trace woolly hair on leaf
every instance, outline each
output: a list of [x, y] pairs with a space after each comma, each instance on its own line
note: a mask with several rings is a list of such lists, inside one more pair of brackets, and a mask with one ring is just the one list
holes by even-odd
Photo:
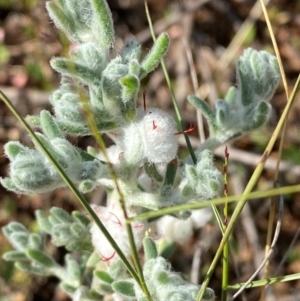
[[179, 219], [172, 216], [165, 216], [161, 218], [157, 221], [156, 227], [157, 231], [161, 236], [161, 239], [170, 242], [175, 242], [183, 245], [193, 236], [194, 231], [204, 226], [212, 217], [212, 212], [211, 208], [202, 208], [204, 209], [193, 210], [191, 215], [188, 219], [184, 220]]
[[50, 165], [48, 161], [42, 154], [35, 150], [32, 150], [31, 154], [27, 156], [20, 156], [15, 160], [11, 163], [11, 167], [10, 176], [13, 183], [16, 186], [17, 190], [16, 192], [24, 193], [28, 194], [43, 193], [50, 191], [59, 187], [65, 186], [60, 177], [56, 172], [54, 168]]
[[120, 148], [120, 151], [123, 152], [123, 159], [128, 163], [136, 165], [141, 165], [146, 158], [151, 163], [167, 163], [174, 159], [176, 156], [178, 148], [178, 142], [175, 133], [177, 132], [176, 123], [170, 115], [159, 109], [155, 108], [149, 108], [145, 110], [137, 109], [137, 113], [136, 118], [121, 130], [108, 133], [109, 135]]
[[107, 132], [107, 135], [113, 140], [116, 145], [109, 148], [108, 152], [111, 156], [112, 161], [111, 162], [115, 164], [124, 161], [128, 164], [137, 166], [141, 165], [144, 157], [144, 148], [141, 137], [139, 129], [139, 122], [143, 116], [142, 110], [137, 108], [137, 113], [135, 119], [119, 128], [115, 129], [112, 131]]
[[132, 164], [136, 165], [140, 165], [141, 164], [144, 157], [145, 151], [145, 146], [144, 146], [141, 134], [139, 130], [139, 122], [131, 122], [128, 127], [124, 128], [124, 133], [123, 138], [121, 142], [121, 147], [124, 151], [124, 155], [123, 157], [126, 162]]
[[[92, 208], [111, 235], [114, 239], [125, 255], [129, 257], [131, 253], [130, 248], [129, 241], [126, 229], [126, 223], [123, 212], [120, 206], [117, 202], [113, 202], [108, 207], [104, 207], [95, 205], [91, 205]], [[118, 257], [115, 251], [101, 231], [95, 223], [93, 223], [90, 232], [92, 236], [92, 242], [95, 248], [98, 252], [102, 259], [104, 261], [109, 265], [118, 258]], [[142, 241], [144, 234], [147, 229], [147, 222], [133, 222], [132, 227], [137, 249], [140, 249], [142, 246]]]
[[144, 117], [140, 121], [140, 126], [139, 128], [143, 142], [145, 152], [145, 156], [149, 162], [158, 163], [167, 163], [174, 159], [176, 156], [178, 148], [178, 144], [177, 137], [174, 135], [177, 131], [176, 124], [172, 117], [168, 114], [160, 109], [154, 108], [149, 108], [145, 110]]

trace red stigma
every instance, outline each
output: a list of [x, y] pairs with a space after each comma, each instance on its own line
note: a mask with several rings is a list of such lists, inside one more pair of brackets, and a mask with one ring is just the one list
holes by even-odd
[[114, 251], [111, 256], [107, 257], [103, 256], [99, 251], [101, 258], [101, 260], [105, 262], [109, 261], [110, 260], [115, 256], [116, 252]]
[[138, 224], [134, 226], [135, 229], [139, 229], [143, 228], [143, 224]]
[[173, 135], [186, 134], [192, 132], [196, 127], [196, 125], [192, 125], [191, 122], [189, 128], [183, 131], [178, 132]]
[[108, 213], [112, 214], [115, 218], [116, 216], [117, 222], [116, 221], [112, 221], [115, 223], [121, 226], [122, 227], [121, 221], [120, 220], [114, 213], [110, 212]]
[[156, 126], [154, 119], [153, 122], [153, 129], [154, 131], [157, 127], [157, 124]]
[[226, 145], [225, 147], [225, 156], [228, 160], [229, 156], [228, 148]]

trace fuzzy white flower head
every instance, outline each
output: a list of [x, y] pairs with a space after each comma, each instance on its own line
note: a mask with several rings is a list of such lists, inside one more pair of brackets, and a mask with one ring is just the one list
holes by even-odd
[[177, 131], [175, 122], [171, 116], [160, 109], [154, 108], [149, 108], [145, 110], [138, 108], [136, 119], [123, 128], [122, 132], [118, 132], [118, 136], [110, 135], [111, 137], [120, 148], [120, 152], [123, 152], [123, 159], [127, 162], [133, 164], [141, 164], [144, 159], [146, 159], [150, 162], [155, 163], [167, 163], [174, 159], [176, 156], [178, 148], [178, 142], [175, 134]]
[[[91, 205], [92, 208], [106, 228], [118, 245], [123, 252], [125, 256], [130, 256], [130, 248], [129, 241], [125, 225], [126, 222], [124, 216], [123, 212], [119, 204], [114, 203], [106, 207], [94, 205]], [[108, 265], [114, 260], [118, 257], [115, 251], [101, 231], [94, 222], [90, 230], [92, 238], [92, 242], [95, 248], [99, 253], [103, 261], [105, 261]], [[133, 232], [137, 249], [140, 249], [142, 245], [142, 240], [144, 236], [145, 230], [147, 230], [147, 222], [132, 222], [132, 228]]]
[[124, 128], [124, 132], [123, 139], [121, 142], [120, 146], [124, 153], [123, 157], [125, 161], [134, 165], [138, 165], [141, 164], [144, 157], [145, 150], [144, 147], [141, 134], [139, 130], [139, 121], [137, 120], [133, 122], [132, 122], [126, 127]]
[[178, 146], [177, 137], [174, 135], [177, 131], [176, 124], [171, 116], [165, 112], [159, 109], [155, 108], [149, 108], [145, 110], [145, 116], [141, 119], [140, 124], [141, 138], [142, 136], [145, 152], [145, 156], [150, 162], [157, 163], [167, 163], [173, 159], [174, 159], [177, 153]]
[[212, 212], [210, 208], [202, 208], [204, 209], [193, 210], [191, 216], [185, 220], [181, 220], [177, 218], [170, 216], [165, 216], [158, 220], [156, 228], [158, 233], [162, 235], [162, 239], [170, 242], [174, 242], [178, 243], [182, 245], [184, 244], [192, 237], [194, 229], [198, 229], [202, 227], [210, 220], [212, 216]]

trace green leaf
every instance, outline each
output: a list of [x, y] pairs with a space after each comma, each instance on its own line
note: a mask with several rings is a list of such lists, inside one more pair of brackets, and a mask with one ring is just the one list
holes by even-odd
[[171, 185], [172, 187], [175, 179], [175, 178], [177, 170], [177, 166], [171, 162], [167, 165], [167, 168], [165, 176], [165, 180], [163, 186], [164, 187], [169, 186]]
[[[68, 122], [62, 120], [58, 120], [58, 123], [62, 131], [65, 133], [72, 135], [84, 136], [92, 134], [90, 129], [89, 128], [86, 123], [82, 124], [78, 123]], [[100, 131], [104, 132], [105, 131], [114, 129], [117, 125], [115, 122], [111, 122], [107, 121], [108, 122], [101, 122], [97, 123], [97, 127]]]
[[34, 127], [41, 127], [41, 123], [40, 118], [39, 116], [29, 115], [27, 116], [26, 116], [25, 120], [31, 125]]
[[114, 281], [112, 284], [113, 289], [118, 293], [119, 293], [122, 295], [130, 297], [135, 297], [135, 294], [134, 285], [132, 282], [124, 280], [120, 280], [118, 281]]
[[59, 4], [55, 1], [47, 1], [46, 4], [46, 8], [50, 17], [54, 22], [56, 26], [62, 30], [71, 38], [74, 34], [76, 31], [76, 25], [75, 21], [68, 17], [68, 16], [61, 8]]
[[120, 105], [120, 111], [123, 117], [126, 121], [132, 121], [136, 116], [136, 105], [135, 101], [130, 101], [126, 102], [121, 102]]
[[7, 157], [12, 161], [20, 154], [21, 155], [25, 155], [26, 153], [30, 153], [30, 149], [27, 147], [23, 146], [20, 142], [15, 141], [11, 141], [7, 143], [6, 143], [4, 147], [4, 150]]
[[97, 154], [98, 153], [94, 154], [96, 155], [94, 156], [87, 152], [83, 150], [79, 149], [78, 150], [78, 151], [82, 160], [85, 162], [94, 161]]
[[[74, 237], [73, 236], [70, 229], [70, 224], [62, 224], [61, 223], [54, 225], [54, 227], [52, 229], [52, 241], [55, 245], [60, 246], [65, 245], [72, 241]], [[53, 217], [51, 216], [50, 216], [49, 219]]]
[[251, 75], [250, 73], [249, 75], [249, 70], [246, 65], [244, 61], [239, 60], [238, 64], [237, 65], [238, 85], [241, 91], [241, 103], [246, 107], [250, 105], [253, 101], [253, 95], [252, 90], [253, 92], [253, 86], [252, 88], [253, 81]]
[[211, 301], [215, 300], [215, 296], [216, 298], [214, 291], [212, 289], [208, 288], [206, 288], [203, 296], [203, 300], [206, 301], [206, 300]]
[[210, 108], [206, 102], [199, 98], [193, 95], [189, 95], [188, 98], [188, 100], [196, 109], [200, 110], [203, 115], [206, 119], [208, 123], [210, 131], [211, 134], [215, 132], [217, 130], [215, 118], [215, 112]]
[[196, 180], [197, 182], [198, 175], [195, 167], [191, 165], [187, 165], [186, 163], [185, 170], [186, 174], [189, 180], [188, 185], [192, 185]]
[[49, 234], [53, 233], [52, 232], [52, 228], [53, 226], [50, 222], [48, 218], [45, 213], [41, 210], [36, 210], [35, 212], [35, 216], [40, 229], [45, 232]]
[[56, 219], [62, 223], [64, 223], [69, 224], [74, 222], [74, 221], [71, 215], [62, 209], [57, 207], [52, 207], [50, 210], [51, 215], [56, 218]]
[[[86, 232], [87, 232], [86, 228], [83, 228], [81, 224], [78, 224], [74, 223], [70, 225], [70, 228], [71, 232], [75, 238], [79, 238], [83, 236], [84, 235], [86, 239], [87, 234]], [[89, 238], [89, 235], [88, 236]]]
[[[42, 134], [37, 132], [35, 133], [40, 142], [49, 152], [57, 162], [62, 168], [67, 168], [67, 163], [62, 159], [61, 155], [57, 153], [58, 152], [54, 149], [53, 145], [49, 139]], [[39, 148], [38, 145], [37, 148]]]
[[16, 222], [10, 222], [7, 227], [8, 227], [11, 233], [14, 232], [21, 232], [27, 234], [29, 233], [27, 229], [26, 230], [25, 226], [20, 223]]
[[91, 29], [94, 34], [94, 36], [99, 38], [99, 43], [101, 47], [107, 48], [111, 47], [114, 41], [114, 29], [112, 17], [109, 7], [106, 1], [104, 0], [91, 0], [91, 3], [93, 8], [94, 14], [93, 23], [91, 27]]
[[22, 250], [23, 251], [28, 246], [29, 234], [27, 233], [18, 232], [14, 232], [10, 235], [9, 239], [14, 247], [18, 250]]
[[152, 71], [157, 67], [161, 60], [167, 52], [169, 47], [170, 41], [169, 37], [167, 33], [162, 33], [157, 39], [155, 43], [146, 57], [142, 62], [141, 65], [140, 78], [142, 78]]
[[86, 267], [90, 269], [94, 269], [97, 264], [98, 264], [100, 260], [100, 256], [96, 250], [94, 249], [90, 255], [86, 263]]
[[56, 266], [56, 264], [54, 260], [49, 256], [43, 252], [39, 250], [33, 249], [27, 249], [26, 252], [27, 256], [33, 261], [38, 263], [46, 268], [51, 268], [55, 266]]
[[168, 273], [164, 272], [166, 271], [161, 271], [157, 276], [156, 274], [156, 278], [160, 285], [168, 285], [170, 282], [170, 280], [168, 276]]
[[72, 215], [74, 218], [75, 219], [84, 226], [89, 226], [89, 225], [91, 222], [89, 218], [85, 215], [82, 213], [78, 211], [74, 211], [73, 210]]
[[20, 188], [15, 184], [11, 178], [5, 177], [7, 178], [0, 178], [0, 182], [2, 186], [6, 189], [10, 191], [12, 191], [19, 194], [22, 193], [27, 193], [29, 192], [25, 190], [21, 188]]
[[51, 272], [47, 269], [40, 266], [32, 266], [31, 263], [25, 262], [16, 262], [15, 265], [17, 269], [30, 273], [31, 273], [43, 276], [47, 276], [51, 275]]
[[158, 182], [162, 182], [163, 180], [163, 176], [158, 172], [155, 164], [148, 161], [144, 163], [144, 169], [147, 175], [152, 179]]
[[232, 105], [234, 103], [236, 95], [237, 90], [236, 87], [232, 86], [228, 89], [228, 90], [226, 95], [224, 99], [225, 99], [226, 102], [230, 105]]
[[7, 261], [17, 262], [18, 261], [27, 261], [29, 260], [25, 253], [23, 251], [19, 251], [13, 250], [14, 251], [10, 251], [3, 254], [2, 258]]
[[[130, 63], [134, 61], [138, 61], [140, 57], [141, 50], [141, 46], [139, 42], [133, 39], [127, 41], [122, 50], [121, 55], [124, 63]], [[135, 72], [130, 72], [131, 74], [135, 74]], [[134, 69], [136, 69], [135, 67]], [[139, 68], [140, 70], [140, 67]]]
[[114, 291], [111, 285], [103, 282], [101, 282], [97, 288], [97, 291], [102, 294], [105, 295], [110, 295], [114, 293]]
[[139, 89], [139, 79], [135, 76], [131, 75], [127, 75], [119, 79], [119, 81], [123, 89], [122, 96], [122, 100], [126, 102], [135, 98]]
[[216, 105], [216, 116], [215, 120], [217, 125], [220, 129], [224, 128], [226, 126], [226, 122], [228, 122], [228, 108], [227, 103], [223, 100], [217, 100]]
[[65, 282], [61, 282], [59, 285], [60, 288], [65, 292], [70, 295], [73, 295], [76, 291], [77, 289], [78, 288]]
[[145, 261], [156, 258], [158, 255], [157, 249], [155, 244], [151, 238], [146, 236], [143, 240], [143, 244], [145, 255]]
[[64, 138], [64, 136], [61, 131], [57, 123], [49, 111], [45, 110], [42, 110], [40, 114], [40, 120], [43, 131], [51, 141], [52, 139], [56, 138]]
[[85, 180], [81, 182], [80, 183], [78, 187], [79, 189], [82, 193], [86, 193], [90, 192], [95, 189], [96, 185], [95, 186], [95, 181], [91, 180]]
[[73, 240], [68, 243], [65, 243], [66, 248], [68, 251], [77, 252], [86, 252], [90, 253], [92, 252], [94, 248], [88, 235], [87, 238], [84, 240]]
[[42, 247], [42, 240], [40, 235], [35, 233], [31, 233], [29, 236], [29, 244], [30, 248], [37, 249], [43, 248]]
[[62, 58], [53, 58], [50, 62], [52, 68], [61, 73], [62, 75], [72, 77], [76, 77], [85, 83], [90, 84], [97, 84], [97, 83], [100, 78], [100, 74], [91, 69], [86, 67], [86, 66], [76, 63], [68, 59]]
[[71, 280], [72, 278], [72, 283], [75, 283], [79, 286], [81, 283], [81, 276], [82, 278], [81, 268], [79, 262], [72, 257], [71, 254], [67, 254], [65, 257], [66, 265], [67, 272], [70, 277]]
[[93, 275], [99, 279], [101, 281], [106, 283], [111, 284], [114, 280], [107, 272], [100, 270], [94, 270]]
[[262, 101], [257, 108], [254, 118], [253, 129], [255, 129], [259, 127], [265, 123], [267, 121], [271, 108], [269, 104], [263, 101]]
[[53, 230], [54, 226], [58, 226], [57, 225], [59, 226], [61, 223], [61, 221], [56, 217], [52, 215], [51, 214], [48, 218], [49, 222], [52, 224], [52, 228]]
[[140, 65], [137, 59], [134, 59], [129, 62], [129, 68], [128, 73], [131, 75], [136, 77], [137, 78], [139, 77], [140, 69]]

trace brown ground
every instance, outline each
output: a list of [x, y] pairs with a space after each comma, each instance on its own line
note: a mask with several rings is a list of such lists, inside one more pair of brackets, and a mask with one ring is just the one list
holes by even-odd
[[[194, 92], [187, 54], [190, 50], [193, 58], [193, 69], [196, 73], [198, 81], [197, 93], [211, 103], [218, 97], [222, 96], [235, 81], [234, 62], [246, 47], [272, 51], [272, 45], [264, 18], [258, 11], [250, 13], [255, 1], [251, 0], [192, 0], [182, 1], [153, 0], [148, 2], [157, 33], [168, 31], [173, 43], [165, 60], [174, 86], [178, 103], [188, 127], [190, 122], [196, 123], [196, 111], [187, 103], [186, 96]], [[49, 108], [48, 99], [49, 93], [58, 85], [59, 77], [50, 67], [48, 62], [51, 57], [67, 53], [68, 41], [55, 29], [45, 13], [45, 0], [0, 0], [0, 89], [11, 99], [23, 116], [37, 113], [43, 108]], [[268, 200], [261, 199], [250, 202], [246, 207], [235, 231], [232, 241], [230, 284], [247, 280], [262, 260], [270, 206]], [[285, 93], [281, 83], [272, 102], [274, 110], [268, 126], [234, 143], [230, 149], [229, 194], [240, 193], [250, 177], [278, 121], [286, 103]], [[282, 0], [271, 0], [267, 8], [282, 58], [290, 93], [300, 70], [300, 1]], [[17, 220], [34, 230], [33, 211], [39, 208], [47, 209], [55, 205], [70, 211], [80, 207], [66, 188], [45, 195], [29, 196], [18, 196], [0, 187], [0, 227], [12, 220]], [[0, 300], [24, 301], [68, 300], [64, 293], [54, 289], [56, 280], [29, 276], [14, 270], [11, 264], [0, 260]], [[152, 46], [142, 0], [110, 0], [109, 4], [112, 10], [116, 28], [116, 46], [114, 50], [116, 54], [125, 40], [133, 35], [147, 48]], [[174, 269], [189, 273], [195, 250], [200, 250], [202, 255], [201, 279], [211, 261], [220, 241], [218, 227], [213, 222], [199, 234], [201, 239], [199, 244], [196, 236], [187, 247], [177, 249], [172, 258]], [[300, 105], [297, 97], [289, 118], [288, 128], [285, 138], [283, 160], [280, 176], [280, 186], [299, 184], [300, 168], [299, 143]], [[272, 276], [300, 228], [300, 194], [285, 196], [285, 207], [281, 233], [271, 261]], [[4, 105], [0, 102], [0, 177], [8, 174], [8, 161], [3, 155], [3, 144], [10, 140], [20, 140], [25, 144], [30, 144], [27, 134]], [[166, 86], [162, 70], [158, 68], [145, 83], [148, 104], [172, 111], [170, 93]], [[293, 281], [275, 285], [268, 289], [270, 300], [299, 300], [300, 281]], [[279, 275], [285, 275], [300, 272], [300, 244], [297, 238], [290, 251]], [[279, 142], [277, 142], [267, 166], [257, 185], [258, 191], [272, 188]], [[214, 272], [210, 285], [220, 298], [221, 274], [221, 265]], [[259, 289], [250, 289], [237, 300], [259, 301]], [[0, 233], [0, 254], [11, 247]], [[83, 147], [92, 143], [91, 137], [73, 141]], [[247, 33], [241, 29], [246, 19], [253, 23], [252, 29]], [[91, 199], [98, 200], [104, 195], [100, 189]], [[238, 33], [241, 37], [235, 48], [231, 43]], [[196, 130], [192, 135], [192, 142], [198, 143], [198, 134]], [[221, 167], [224, 149], [217, 153]], [[58, 251], [56, 256], [60, 259], [64, 251]]]

